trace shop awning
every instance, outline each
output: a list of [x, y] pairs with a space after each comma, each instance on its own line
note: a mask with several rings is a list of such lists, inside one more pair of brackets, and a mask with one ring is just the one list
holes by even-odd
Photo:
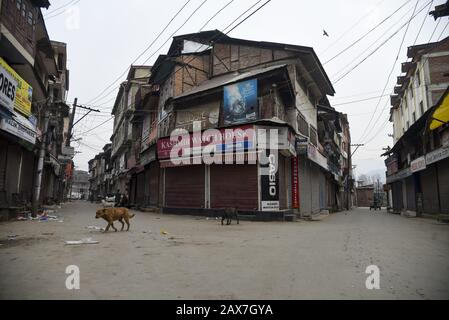
[[430, 130], [434, 130], [440, 127], [444, 124], [448, 123], [449, 119], [449, 86], [448, 88], [437, 103], [436, 108], [432, 115], [431, 114], [431, 119], [429, 127]]

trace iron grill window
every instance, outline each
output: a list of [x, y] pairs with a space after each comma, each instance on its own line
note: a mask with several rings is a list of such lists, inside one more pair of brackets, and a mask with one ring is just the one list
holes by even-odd
[[303, 116], [301, 115], [303, 114], [298, 114], [297, 120], [298, 122], [298, 128], [299, 132], [305, 136], [309, 137], [309, 127], [307, 122]]

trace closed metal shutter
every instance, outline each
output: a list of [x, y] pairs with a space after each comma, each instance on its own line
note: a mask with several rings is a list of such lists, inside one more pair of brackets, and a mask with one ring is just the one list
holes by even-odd
[[438, 198], [438, 189], [437, 184], [436, 169], [435, 164], [431, 164], [433, 165], [428, 166], [425, 170], [421, 171], [421, 182], [423, 197], [423, 213], [439, 213]]
[[311, 187], [310, 180], [311, 182], [310, 172], [312, 164], [311, 162], [307, 160], [304, 156], [300, 156], [299, 159], [299, 185], [300, 213], [304, 215], [308, 215], [312, 212], [311, 205]]
[[238, 207], [239, 209], [252, 210], [258, 210], [258, 180], [257, 165], [253, 164], [246, 164], [244, 165], [212, 165], [210, 168], [210, 196], [211, 208], [215, 208]]
[[403, 207], [403, 203], [402, 186], [402, 180], [398, 181], [397, 181], [392, 184], [393, 210], [395, 213], [399, 213], [402, 211]]
[[415, 191], [414, 178], [415, 177], [411, 176], [407, 178], [406, 179], [406, 184], [407, 210], [417, 211], [416, 210], [416, 200]]
[[142, 172], [138, 174], [137, 173], [136, 190], [136, 204], [140, 206], [142, 206], [144, 203], [144, 198], [145, 178], [145, 174], [146, 173]]
[[174, 167], [165, 169], [165, 206], [175, 208], [204, 208], [205, 200], [205, 169], [203, 165], [189, 165], [191, 166]]
[[311, 205], [312, 213], [316, 213], [320, 211], [320, 182], [319, 184], [320, 178], [320, 173], [322, 176], [322, 174], [318, 166], [318, 165], [312, 163], [311, 168], [311, 179], [310, 184], [311, 182], [311, 194], [310, 192], [311, 200]]
[[20, 187], [20, 192], [22, 197], [28, 201], [31, 201], [32, 196], [32, 192], [34, 177], [35, 160], [34, 153], [28, 151], [24, 151], [23, 154], [22, 167]]
[[449, 214], [449, 159], [446, 159], [439, 162], [438, 163], [438, 177], [440, 197], [441, 211], [441, 213], [445, 214]]
[[[2, 141], [0, 141], [0, 191], [6, 191], [6, 178], [7, 160], [7, 144]], [[0, 201], [2, 201], [1, 198]]]
[[144, 182], [145, 180], [144, 189], [144, 205], [146, 206], [150, 205], [150, 176], [151, 178], [150, 172], [151, 174], [150, 168], [151, 167], [147, 166], [144, 172]]
[[158, 206], [159, 202], [159, 177], [160, 175], [159, 164], [158, 162], [154, 162], [150, 164], [150, 171], [149, 180], [149, 204], [152, 206]]

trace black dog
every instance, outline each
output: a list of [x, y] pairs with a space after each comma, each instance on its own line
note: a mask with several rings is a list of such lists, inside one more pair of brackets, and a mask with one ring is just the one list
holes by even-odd
[[232, 218], [235, 218], [237, 220], [237, 224], [239, 224], [238, 208], [225, 208], [224, 211], [222, 218], [221, 224], [223, 225], [224, 220], [226, 219], [227, 221], [227, 223], [225, 224], [229, 225], [231, 224]]

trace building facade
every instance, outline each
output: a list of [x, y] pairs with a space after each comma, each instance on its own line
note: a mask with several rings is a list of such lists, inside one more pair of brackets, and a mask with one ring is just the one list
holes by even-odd
[[398, 78], [398, 84], [395, 89], [396, 94], [390, 98], [392, 104], [390, 121], [394, 124], [394, 146], [383, 155], [389, 156], [385, 161], [387, 169], [387, 180], [389, 196], [394, 213], [409, 212], [413, 214], [436, 214], [449, 212], [449, 205], [444, 199], [449, 199], [449, 190], [446, 183], [449, 179], [449, 162], [447, 149], [448, 143], [447, 123], [441, 119], [441, 125], [433, 129], [428, 124], [432, 122], [436, 108], [443, 103], [449, 84], [449, 37], [438, 42], [408, 47], [408, 57], [410, 61], [402, 64], [403, 75]]
[[[10, 90], [2, 94], [0, 106], [0, 206], [2, 210], [2, 218], [18, 212], [8, 209], [20, 207], [29, 210], [34, 195], [39, 195], [38, 204], [59, 202], [63, 196], [62, 182], [65, 177], [70, 177], [71, 166], [61, 168], [61, 160], [57, 158], [63, 154], [62, 146], [65, 130], [64, 122], [68, 119], [68, 106], [64, 103], [68, 86], [68, 74], [66, 66], [65, 44], [50, 41], [42, 14], [42, 8], [49, 8], [50, 2], [26, 0], [19, 1], [3, 0], [0, 4], [0, 70], [2, 74], [2, 85], [8, 82]], [[43, 146], [44, 153], [42, 177], [37, 169], [41, 146]]]

